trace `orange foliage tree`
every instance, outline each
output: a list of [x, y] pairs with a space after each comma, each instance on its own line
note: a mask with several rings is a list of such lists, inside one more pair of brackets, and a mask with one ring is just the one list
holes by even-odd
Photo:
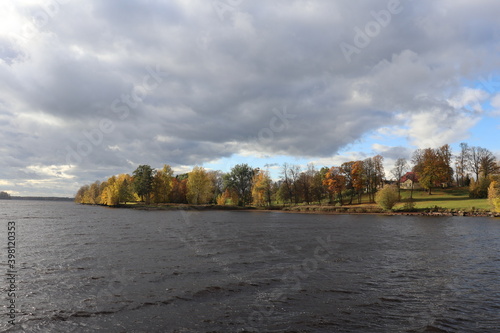
[[338, 198], [340, 204], [343, 205], [343, 192], [346, 188], [346, 180], [343, 174], [341, 169], [337, 167], [331, 167], [327, 173], [326, 172], [325, 178], [323, 182], [326, 187], [332, 198]]

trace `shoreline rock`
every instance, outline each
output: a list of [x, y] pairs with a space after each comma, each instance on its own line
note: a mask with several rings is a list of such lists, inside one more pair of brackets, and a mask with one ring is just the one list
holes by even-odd
[[170, 204], [153, 204], [149, 205], [143, 204], [122, 204], [109, 208], [124, 208], [149, 211], [174, 210], [193, 210], [200, 211], [204, 210], [237, 211], [281, 212], [286, 213], [320, 214], [335, 215], [379, 215], [396, 216], [400, 215], [405, 216], [420, 216], [443, 217], [455, 216], [466, 217], [500, 217], [500, 213], [485, 211], [476, 212], [456, 211], [434, 211], [430, 210], [413, 212], [407, 211], [386, 212], [376, 207], [360, 207], [316, 206], [295, 206], [255, 207], [251, 206], [247, 207], [211, 205]]

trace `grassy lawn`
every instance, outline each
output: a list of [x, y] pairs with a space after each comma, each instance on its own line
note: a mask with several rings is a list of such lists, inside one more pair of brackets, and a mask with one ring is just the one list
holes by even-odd
[[[413, 191], [413, 199], [417, 209], [435, 208], [435, 206], [446, 209], [450, 209], [466, 211], [472, 211], [473, 209], [488, 210], [488, 212], [491, 208], [487, 199], [469, 199], [468, 188], [451, 188], [447, 189], [433, 189], [431, 196], [425, 191]], [[410, 190], [402, 190], [402, 198], [406, 199], [410, 197]], [[396, 205], [396, 209], [404, 207], [402, 203]]]
[[[415, 209], [420, 211], [432, 209], [436, 207], [444, 209], [451, 209], [457, 211], [468, 211], [466, 212], [481, 210], [490, 212], [491, 208], [487, 199], [470, 199], [468, 188], [447, 188], [449, 189], [434, 188], [430, 196], [427, 191], [419, 190], [413, 190], [413, 200], [415, 204]], [[357, 204], [357, 199], [353, 199], [353, 205], [346, 205], [342, 206], [349, 209], [377, 209], [378, 205], [374, 203], [369, 203], [367, 195], [363, 195], [361, 204]], [[408, 199], [410, 196], [410, 190], [401, 190], [402, 200]], [[396, 210], [403, 210], [404, 202], [396, 204], [394, 208]], [[345, 198], [344, 202], [349, 202], [348, 198]]]
[[[437, 188], [432, 190], [432, 195], [428, 195], [427, 191], [417, 190], [413, 190], [413, 201], [415, 204], [415, 209], [419, 211], [431, 210], [436, 208], [470, 212], [473, 211], [490, 211], [491, 208], [487, 199], [470, 199], [468, 189], [466, 188], [451, 188], [445, 189]], [[348, 205], [349, 198], [344, 198], [344, 204], [341, 208], [339, 205], [330, 205], [325, 202], [320, 204], [316, 202], [309, 205], [303, 203], [299, 204], [285, 205], [281, 203], [275, 203], [277, 209], [284, 206], [284, 210], [299, 211], [325, 211], [358, 212], [376, 212], [381, 211], [380, 207], [376, 204], [369, 201], [368, 195], [362, 195], [361, 204], [358, 204], [357, 198], [354, 198], [352, 205]], [[133, 202], [127, 202], [125, 206], [139, 208], [175, 209], [182, 208], [199, 208], [234, 209], [255, 208], [251, 206], [243, 207], [230, 206], [198, 205], [176, 204], [155, 204], [147, 205], [143, 203]], [[410, 197], [410, 190], [401, 190], [402, 200], [405, 201]], [[403, 210], [405, 202], [400, 202], [394, 208], [394, 210]]]

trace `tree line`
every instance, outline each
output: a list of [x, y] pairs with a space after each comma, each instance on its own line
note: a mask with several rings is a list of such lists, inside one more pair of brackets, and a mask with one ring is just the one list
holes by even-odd
[[180, 203], [199, 204], [271, 206], [275, 204], [285, 204], [337, 203], [341, 205], [359, 203], [364, 199], [374, 203], [377, 191], [389, 183], [394, 183], [400, 193], [400, 183], [403, 176], [417, 182], [431, 194], [434, 187], [449, 186], [470, 186], [470, 196], [488, 198], [488, 189], [494, 180], [492, 175], [498, 174], [500, 168], [493, 154], [485, 148], [469, 146], [462, 142], [460, 153], [454, 159], [449, 144], [438, 148], [417, 149], [413, 154], [410, 162], [403, 158], [399, 158], [390, 172], [392, 180], [387, 180], [383, 164], [384, 158], [379, 155], [362, 160], [345, 162], [338, 166], [317, 168], [311, 163], [306, 167], [285, 163], [281, 166], [280, 179], [272, 180], [268, 169], [253, 168], [247, 164], [237, 164], [228, 172], [207, 170], [200, 166], [195, 166], [190, 173], [175, 175], [170, 165], [164, 165], [162, 169], [154, 169], [148, 165], [139, 165], [132, 175], [122, 174], [111, 177], [105, 181], [82, 186], [76, 194], [75, 201], [81, 203], [113, 206], [132, 201], [141, 201], [147, 203]]

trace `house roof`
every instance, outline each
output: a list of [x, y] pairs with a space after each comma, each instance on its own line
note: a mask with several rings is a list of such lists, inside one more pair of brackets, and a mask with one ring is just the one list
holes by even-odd
[[401, 176], [400, 182], [403, 183], [407, 181], [407, 180], [411, 180], [415, 182], [419, 182], [417, 174], [414, 172], [407, 172], [402, 178]]

